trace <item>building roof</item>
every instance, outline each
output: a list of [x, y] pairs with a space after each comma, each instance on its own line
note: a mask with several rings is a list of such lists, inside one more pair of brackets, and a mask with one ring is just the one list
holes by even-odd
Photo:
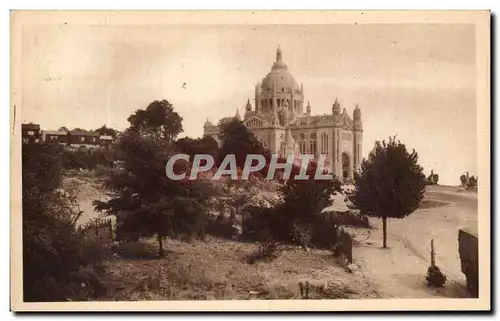
[[113, 140], [113, 138], [111, 136], [107, 135], [104, 135], [100, 136], [100, 139], [103, 140]]
[[66, 135], [69, 133], [66, 131], [54, 131], [47, 130], [43, 131], [44, 134], [53, 135]]
[[97, 137], [101, 135], [97, 132], [75, 131], [70, 131], [69, 133], [70, 135], [79, 136], [93, 136]]

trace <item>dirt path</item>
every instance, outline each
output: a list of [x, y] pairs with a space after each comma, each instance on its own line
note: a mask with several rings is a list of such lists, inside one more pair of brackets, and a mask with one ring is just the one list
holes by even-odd
[[[438, 188], [426, 193], [426, 199], [438, 201], [445, 206], [420, 209], [408, 217], [400, 220], [392, 219], [388, 221], [388, 249], [381, 248], [382, 242], [382, 226], [380, 219], [370, 219], [374, 227], [372, 230], [356, 229], [356, 239], [360, 241], [360, 246], [354, 249], [353, 256], [363, 272], [373, 281], [385, 297], [412, 298], [439, 297], [468, 297], [465, 287], [465, 278], [460, 269], [460, 261], [458, 251], [458, 229], [470, 224], [477, 224], [477, 198], [448, 191], [440, 192]], [[443, 289], [431, 289], [425, 285], [425, 274], [430, 263], [430, 240], [435, 239], [436, 253], [436, 264], [446, 274], [448, 281]]]

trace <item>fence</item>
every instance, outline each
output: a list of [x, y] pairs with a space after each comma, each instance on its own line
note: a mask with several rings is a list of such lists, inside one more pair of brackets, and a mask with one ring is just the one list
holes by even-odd
[[91, 241], [101, 243], [108, 243], [113, 241], [113, 232], [112, 223], [111, 219], [96, 219], [98, 220], [93, 220], [78, 228], [80, 232], [85, 233], [85, 237]]

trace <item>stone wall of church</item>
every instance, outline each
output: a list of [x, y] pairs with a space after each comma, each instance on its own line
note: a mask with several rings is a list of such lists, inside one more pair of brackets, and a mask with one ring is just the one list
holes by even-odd
[[[361, 161], [362, 135], [362, 131], [354, 131], [339, 127], [322, 127], [318, 128], [293, 128], [292, 135], [298, 150], [302, 154], [312, 154], [316, 155], [323, 154], [327, 154], [327, 162], [324, 167], [338, 177], [342, 179], [352, 180], [355, 171], [359, 170]], [[282, 153], [283, 145], [285, 138], [285, 130], [274, 128], [253, 128], [251, 130], [260, 142], [273, 153]], [[217, 130], [214, 128], [205, 132], [205, 134], [212, 136], [220, 143]]]

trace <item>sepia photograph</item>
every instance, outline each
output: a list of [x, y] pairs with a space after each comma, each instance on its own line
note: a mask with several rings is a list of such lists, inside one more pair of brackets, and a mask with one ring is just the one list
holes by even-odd
[[314, 311], [491, 310], [490, 161], [490, 11], [29, 11], [11, 11], [11, 311]]

